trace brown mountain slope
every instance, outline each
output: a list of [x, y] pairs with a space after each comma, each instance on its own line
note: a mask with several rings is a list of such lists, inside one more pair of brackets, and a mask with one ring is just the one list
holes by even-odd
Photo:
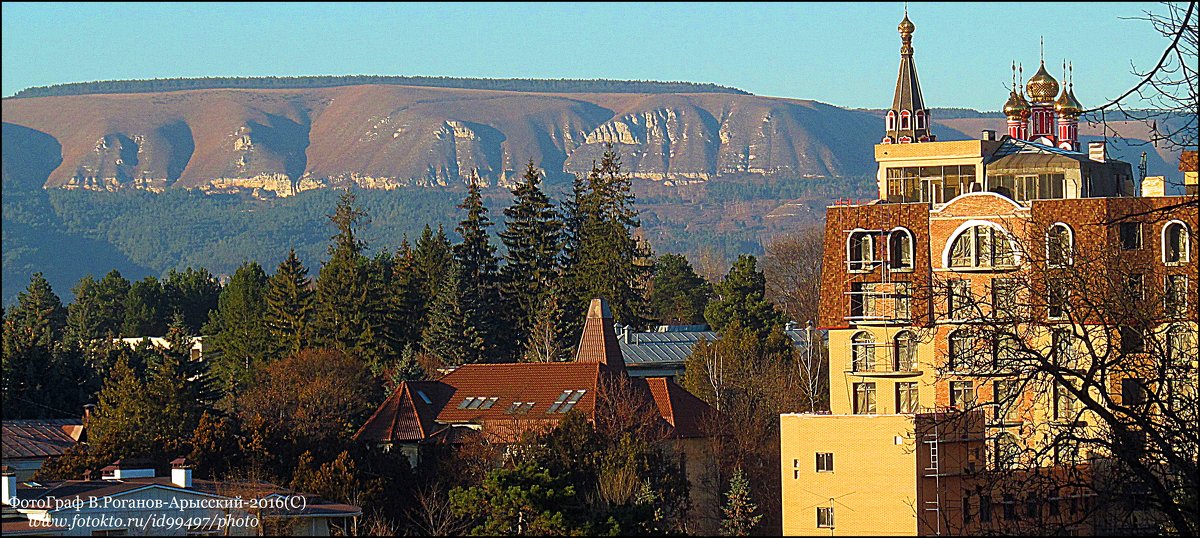
[[[185, 187], [213, 191], [259, 189], [286, 196], [307, 189], [353, 182], [367, 188], [393, 188], [411, 185], [445, 185], [463, 181], [475, 168], [488, 183], [507, 182], [531, 158], [554, 177], [588, 170], [605, 142], [617, 143], [629, 169], [639, 178], [678, 182], [744, 174], [796, 177], [860, 175], [872, 173], [871, 145], [879, 132], [878, 120], [869, 114], [809, 101], [730, 94], [553, 94], [397, 86], [370, 85], [304, 90], [202, 90], [145, 94], [120, 94], [4, 99], [3, 122], [21, 127], [5, 130], [29, 138], [24, 146], [37, 146], [39, 155], [61, 147], [61, 162], [47, 176], [44, 187], [101, 189]], [[21, 169], [27, 153], [4, 154], [5, 169]]]

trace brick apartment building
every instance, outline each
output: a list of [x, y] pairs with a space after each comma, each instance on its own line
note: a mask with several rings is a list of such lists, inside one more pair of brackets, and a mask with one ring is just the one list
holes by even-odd
[[[1005, 107], [1008, 133], [1000, 138], [986, 130], [981, 140], [939, 142], [932, 136], [913, 61], [913, 24], [906, 16], [901, 24], [901, 64], [894, 103], [885, 118], [886, 134], [877, 146], [879, 200], [827, 208], [819, 326], [829, 331], [830, 413], [781, 415], [784, 534], [917, 535], [1054, 528], [1067, 533], [1091, 533], [1101, 524], [1085, 513], [1093, 500], [1084, 488], [1053, 487], [1055, 475], [1078, 472], [1095, 474], [1103, 454], [1060, 454], [1036, 450], [1072, 427], [1083, 433], [1094, 422], [1069, 389], [1031, 384], [1004, 368], [1003, 360], [1024, 350], [1054, 350], [1054, 357], [1077, 356], [1086, 345], [1134, 347], [1150, 337], [1164, 345], [1163, 356], [1181, 361], [1185, 379], [1162, 380], [1153, 367], [1134, 367], [1105, 379], [1112, 402], [1132, 406], [1140, 391], [1164, 383], [1195, 387], [1197, 314], [1196, 206], [1180, 196], [1164, 196], [1151, 180], [1140, 193], [1129, 164], [1108, 158], [1102, 142], [1080, 151], [1077, 122], [1082, 109], [1069, 86], [1060, 87], [1042, 66], [1019, 94], [1015, 87]], [[1114, 331], [1095, 309], [1084, 308], [1091, 296], [1128, 297], [1128, 306], [1140, 305], [1148, 322]], [[1009, 484], [1026, 483], [1023, 493], [999, 492], [991, 478], [1002, 469]], [[978, 329], [1011, 319], [1011, 340]], [[1038, 456], [1009, 468], [1005, 455], [1021, 449]]]

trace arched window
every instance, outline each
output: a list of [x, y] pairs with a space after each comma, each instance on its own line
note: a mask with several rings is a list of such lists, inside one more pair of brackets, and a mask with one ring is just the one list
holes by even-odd
[[1046, 237], [1047, 253], [1048, 264], [1052, 267], [1063, 267], [1071, 264], [1073, 259], [1073, 233], [1070, 227], [1063, 223], [1056, 223], [1050, 227]]
[[1181, 264], [1190, 261], [1190, 235], [1186, 225], [1182, 222], [1177, 220], [1173, 220], [1163, 227], [1162, 236], [1163, 262], [1169, 264]]
[[898, 228], [891, 231], [889, 235], [888, 246], [888, 257], [890, 268], [894, 270], [898, 269], [905, 270], [909, 270], [913, 269], [914, 249], [913, 245], [914, 241], [911, 232], [904, 228]]
[[900, 113], [900, 129], [905, 130], [910, 129], [910, 112], [906, 110]]
[[852, 371], [875, 371], [875, 344], [874, 339], [871, 334], [865, 331], [860, 331], [853, 336], [851, 341]]
[[896, 116], [895, 111], [889, 111], [886, 118], [886, 130], [891, 131], [896, 130]]
[[952, 240], [947, 262], [951, 268], [981, 269], [986, 268], [1010, 268], [1015, 266], [1015, 250], [1010, 239], [1005, 231], [997, 226], [988, 224], [979, 224], [964, 229]]
[[915, 128], [919, 130], [925, 128], [925, 121], [926, 117], [924, 111], [917, 111], [915, 114]]
[[894, 370], [900, 372], [908, 372], [915, 371], [916, 363], [916, 339], [914, 335], [911, 331], [902, 331], [894, 337]]
[[850, 271], [868, 271], [872, 269], [874, 261], [875, 243], [873, 236], [867, 231], [859, 230], [851, 233], [848, 240], [847, 253], [847, 258]]

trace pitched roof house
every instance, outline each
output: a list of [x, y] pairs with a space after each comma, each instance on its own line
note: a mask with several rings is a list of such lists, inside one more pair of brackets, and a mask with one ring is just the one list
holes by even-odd
[[582, 412], [592, 421], [596, 418], [598, 397], [607, 383], [627, 378], [633, 391], [646, 395], [658, 411], [669, 434], [677, 438], [700, 437], [699, 422], [712, 408], [667, 378], [628, 379], [610, 308], [603, 299], [593, 299], [589, 307], [581, 339], [573, 362], [543, 363], [473, 364], [458, 367], [437, 381], [410, 381], [401, 383], [354, 436], [356, 440], [402, 450], [415, 464], [420, 444], [456, 442], [466, 434], [483, 434], [492, 441], [509, 442], [528, 429], [551, 427], [571, 410]]

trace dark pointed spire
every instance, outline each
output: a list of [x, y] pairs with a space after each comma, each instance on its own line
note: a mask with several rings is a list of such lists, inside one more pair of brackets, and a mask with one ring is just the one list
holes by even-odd
[[898, 27], [902, 43], [901, 50], [901, 59], [894, 100], [886, 122], [887, 137], [884, 142], [897, 143], [931, 141], [935, 138], [929, 133], [929, 112], [925, 106], [913, 57], [912, 36], [915, 31], [915, 24], [908, 18], [906, 6], [904, 17]]

